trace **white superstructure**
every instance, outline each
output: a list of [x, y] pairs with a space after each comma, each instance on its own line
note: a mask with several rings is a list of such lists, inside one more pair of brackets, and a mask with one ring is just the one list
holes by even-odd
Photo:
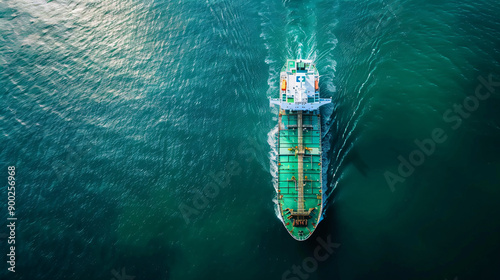
[[280, 75], [280, 98], [270, 100], [271, 104], [279, 105], [283, 110], [307, 110], [311, 111], [316, 110], [321, 106], [325, 104], [331, 103], [331, 98], [328, 99], [320, 98], [319, 93], [319, 75], [315, 66], [311, 60], [296, 59], [298, 60], [287, 60], [286, 64], [283, 68]]

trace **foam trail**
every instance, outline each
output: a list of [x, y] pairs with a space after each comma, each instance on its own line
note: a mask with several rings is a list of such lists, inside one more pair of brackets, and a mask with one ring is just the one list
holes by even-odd
[[[319, 27], [318, 22], [316, 2], [312, 1], [302, 2], [285, 1], [276, 6], [267, 2], [262, 2], [264, 10], [260, 12], [262, 32], [261, 34], [267, 53], [265, 61], [268, 66], [268, 87], [266, 93], [266, 97], [275, 97], [279, 91], [279, 72], [285, 60], [291, 58], [299, 58], [310, 59], [317, 62], [327, 64], [319, 70], [322, 75], [321, 80], [323, 95], [333, 94], [336, 90], [333, 81], [334, 74], [337, 63], [333, 56], [333, 51], [337, 44], [337, 40], [332, 31], [337, 22], [335, 21]], [[267, 140], [270, 147], [269, 157], [273, 186], [277, 192], [278, 188], [277, 143], [277, 136], [279, 132], [278, 124], [269, 131]], [[322, 160], [323, 164], [322, 176], [323, 180], [322, 192], [326, 195], [328, 188], [327, 177], [330, 160], [325, 156], [331, 148], [329, 138], [330, 128], [326, 126], [323, 118], [322, 125], [325, 129], [322, 134], [323, 156]], [[276, 216], [282, 220], [279, 210], [278, 201], [274, 198]], [[322, 109], [325, 116], [332, 115], [334, 107], [329, 105], [330, 109]], [[278, 108], [275, 107], [271, 109], [274, 116], [272, 120], [277, 122]], [[322, 44], [318, 40], [318, 32], [322, 32]], [[279, 14], [285, 14], [284, 18], [275, 16]], [[339, 160], [338, 155], [335, 161]], [[322, 51], [318, 52], [319, 47]]]
[[278, 154], [277, 147], [277, 141], [276, 141], [278, 133], [278, 125], [277, 125], [268, 133], [268, 137], [267, 141], [271, 148], [271, 149], [269, 153], [270, 165], [270, 171], [273, 178], [273, 185], [275, 189], [276, 192], [278, 192], [278, 171], [277, 158]]
[[365, 108], [364, 104], [371, 98], [368, 94], [362, 94], [362, 91], [368, 83], [369, 79], [372, 77], [372, 73], [377, 69], [376, 65], [368, 74], [366, 79], [360, 86], [357, 92], [357, 102], [353, 112], [350, 116], [345, 127], [341, 133], [342, 136], [339, 142], [341, 143], [335, 156], [335, 165], [332, 176], [332, 183], [328, 193], [326, 193], [325, 204], [325, 212], [335, 199], [330, 203], [330, 197], [337, 186], [343, 175], [341, 172], [343, 165], [345, 159], [355, 143], [357, 138], [352, 139], [353, 136], [359, 122], [365, 114]]

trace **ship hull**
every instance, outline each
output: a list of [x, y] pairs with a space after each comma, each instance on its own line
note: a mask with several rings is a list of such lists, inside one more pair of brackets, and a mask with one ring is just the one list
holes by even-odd
[[[323, 201], [322, 188], [321, 122], [319, 110], [309, 111], [292, 111], [280, 109], [279, 120], [279, 131], [277, 136], [278, 164], [278, 177], [277, 198], [280, 213], [285, 227], [292, 237], [300, 241], [305, 240], [311, 236], [321, 219]], [[302, 209], [303, 213], [307, 213], [305, 219], [293, 214], [298, 208]]]
[[277, 176], [277, 198], [280, 214], [285, 227], [292, 237], [300, 241], [305, 240], [311, 236], [321, 219], [323, 202], [322, 181], [321, 117], [318, 111], [321, 106], [331, 103], [331, 99], [320, 98], [319, 87], [319, 73], [314, 63], [310, 60], [296, 59], [288, 59], [280, 74], [280, 93], [279, 98], [271, 99], [270, 103], [279, 106], [279, 131], [277, 135], [277, 147], [278, 151], [277, 160], [278, 171]]

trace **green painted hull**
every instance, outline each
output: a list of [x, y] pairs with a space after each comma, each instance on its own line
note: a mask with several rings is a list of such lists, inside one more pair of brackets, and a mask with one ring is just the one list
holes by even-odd
[[[323, 201], [322, 190], [322, 167], [321, 144], [321, 124], [319, 110], [311, 111], [289, 111], [280, 109], [279, 120], [279, 129], [277, 142], [278, 154], [277, 158], [278, 166], [278, 179], [277, 196], [280, 212], [285, 227], [292, 237], [298, 240], [305, 240], [311, 236], [321, 218]], [[298, 130], [302, 125], [302, 133]], [[301, 154], [299, 147], [303, 147]], [[302, 183], [303, 188], [299, 189]]]

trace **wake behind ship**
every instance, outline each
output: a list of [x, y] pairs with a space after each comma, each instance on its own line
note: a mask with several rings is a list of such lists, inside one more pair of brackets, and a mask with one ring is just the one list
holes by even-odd
[[281, 70], [280, 77], [280, 98], [270, 100], [271, 104], [279, 105], [279, 132], [277, 136], [277, 154], [278, 175], [277, 197], [280, 213], [285, 227], [292, 237], [301, 241], [310, 237], [316, 228], [321, 218], [323, 200], [322, 187], [321, 124], [319, 107], [325, 104], [331, 103], [331, 99], [321, 99], [319, 93], [319, 73], [311, 60], [296, 59], [298, 60], [288, 60]]

